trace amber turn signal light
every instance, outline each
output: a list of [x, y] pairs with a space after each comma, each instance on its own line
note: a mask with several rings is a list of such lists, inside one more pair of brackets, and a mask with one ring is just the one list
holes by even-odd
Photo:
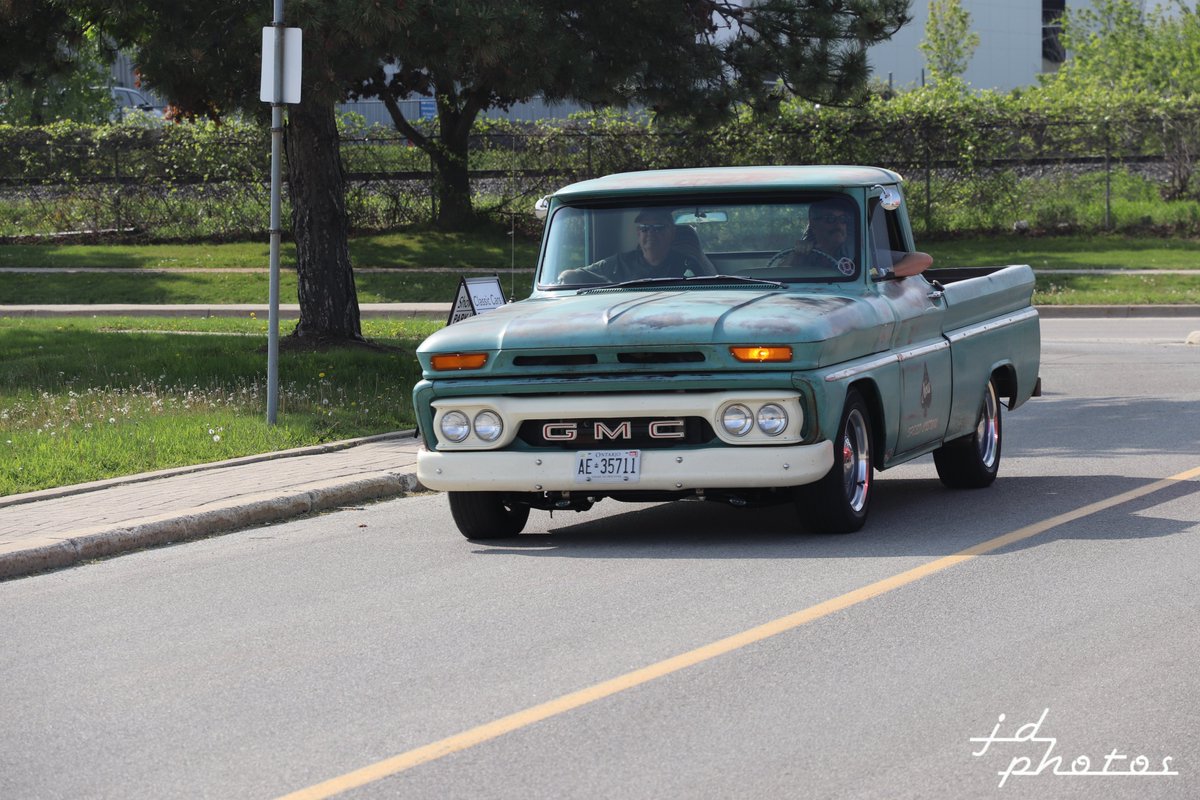
[[750, 347], [731, 347], [730, 350], [733, 356], [739, 361], [760, 363], [765, 362], [787, 362], [792, 360], [792, 348], [788, 346], [752, 346]]
[[440, 371], [459, 370], [469, 370], [482, 368], [485, 364], [488, 357], [486, 353], [457, 353], [453, 354], [432, 355], [431, 362], [433, 368]]

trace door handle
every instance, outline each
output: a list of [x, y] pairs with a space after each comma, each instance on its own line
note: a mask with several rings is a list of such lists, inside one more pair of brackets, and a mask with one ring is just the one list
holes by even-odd
[[936, 302], [940, 301], [944, 296], [944, 291], [938, 290], [933, 290], [928, 292], [927, 296], [931, 301]]

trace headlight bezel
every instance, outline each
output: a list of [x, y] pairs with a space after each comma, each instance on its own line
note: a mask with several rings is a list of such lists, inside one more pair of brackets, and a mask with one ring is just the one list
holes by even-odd
[[[717, 408], [711, 423], [718, 437], [727, 444], [740, 445], [755, 445], [793, 443], [801, 440], [803, 433], [804, 410], [802, 397], [778, 395], [772, 396], [731, 396]], [[731, 429], [725, 425], [731, 409], [741, 418], [749, 413], [749, 427], [742, 425]]]

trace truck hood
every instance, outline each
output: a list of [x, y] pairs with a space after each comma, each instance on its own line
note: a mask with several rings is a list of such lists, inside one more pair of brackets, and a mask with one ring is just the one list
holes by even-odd
[[607, 348], [691, 346], [745, 344], [820, 344], [810, 356], [831, 348], [838, 350], [837, 361], [887, 348], [894, 318], [887, 306], [870, 297], [790, 291], [690, 290], [680, 291], [604, 291], [558, 297], [538, 297], [516, 302], [454, 324], [436, 333], [420, 346], [418, 353], [478, 351], [556, 351]]

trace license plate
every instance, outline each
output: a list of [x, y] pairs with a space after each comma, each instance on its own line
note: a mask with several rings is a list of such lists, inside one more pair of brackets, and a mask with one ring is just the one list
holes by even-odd
[[637, 483], [640, 478], [640, 450], [604, 450], [600, 451], [577, 451], [577, 456], [574, 481], [578, 483]]

